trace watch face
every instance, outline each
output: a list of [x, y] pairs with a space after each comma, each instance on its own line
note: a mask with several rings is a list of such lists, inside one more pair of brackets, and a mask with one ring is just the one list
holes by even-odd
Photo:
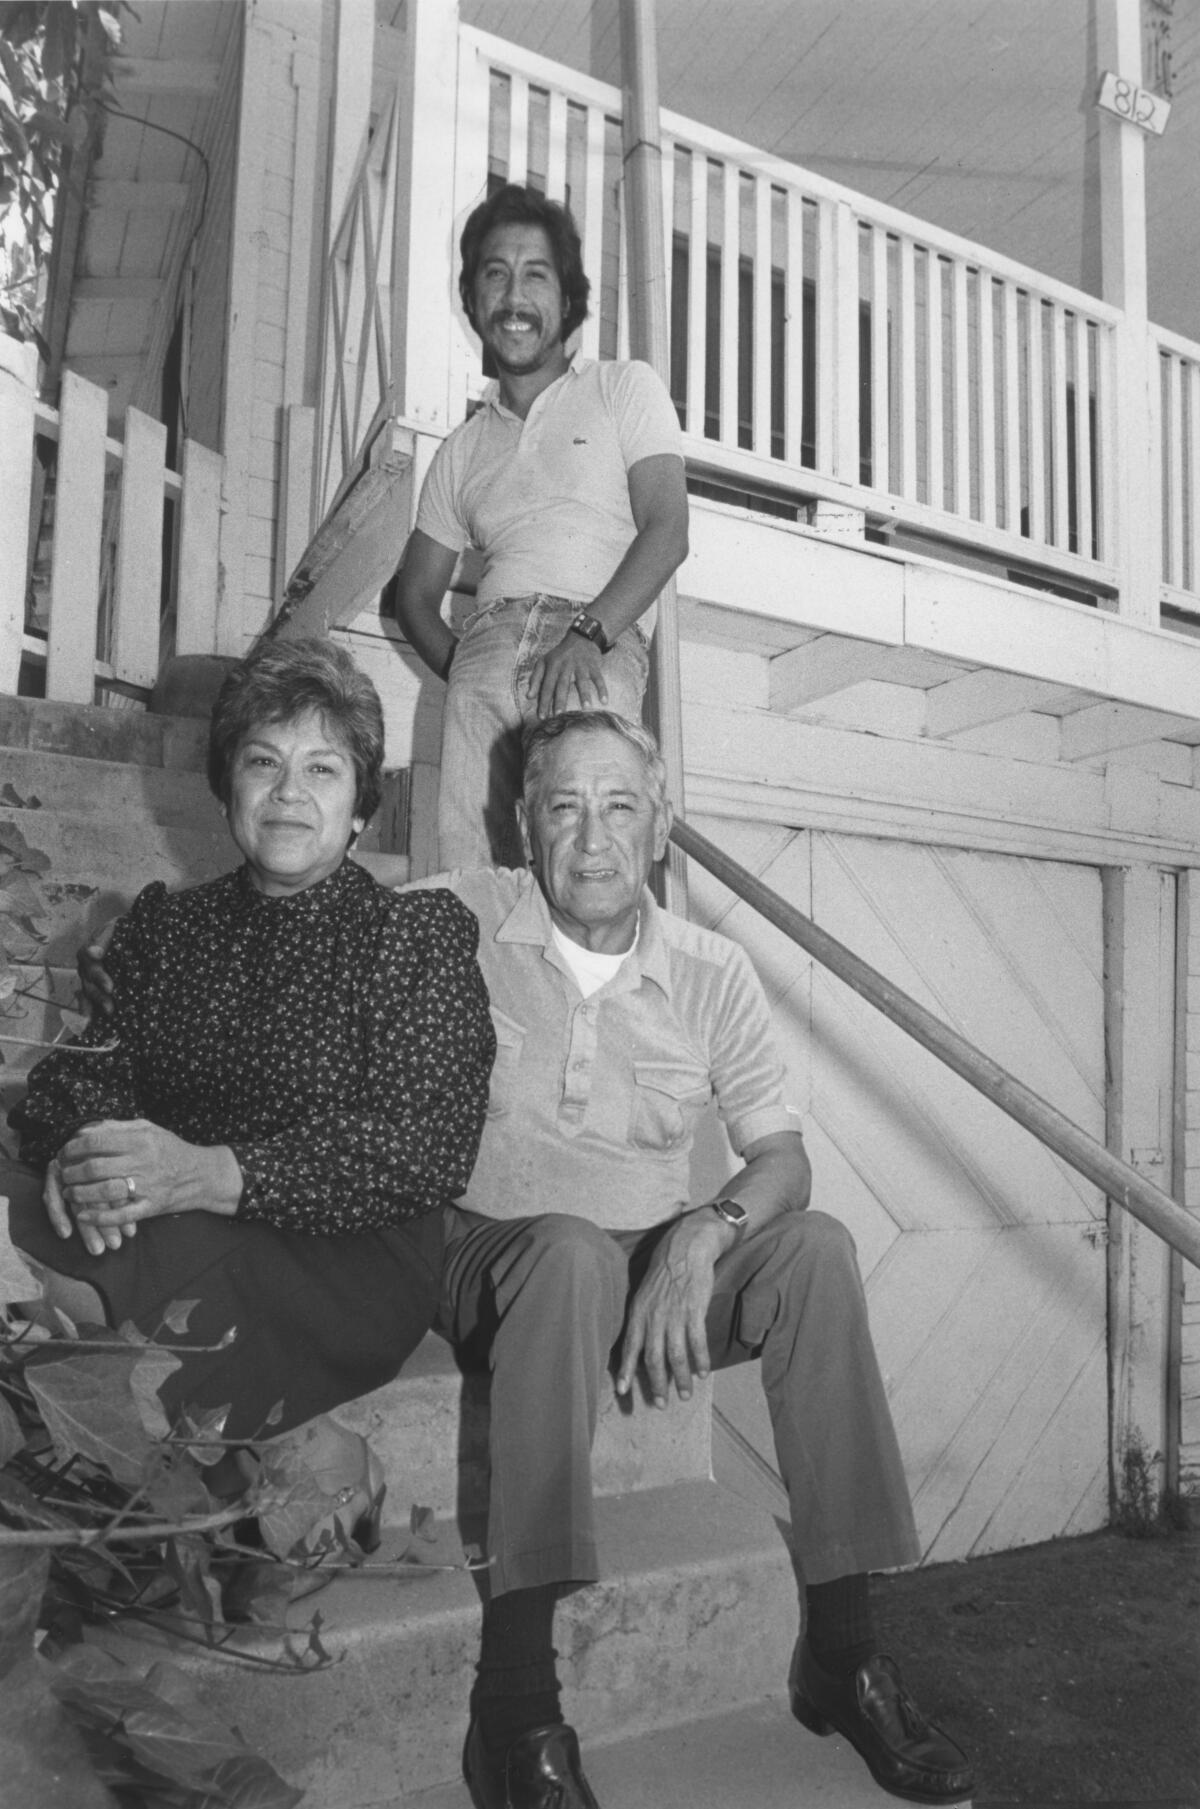
[[737, 1201], [722, 1199], [714, 1202], [714, 1208], [722, 1219], [732, 1226], [739, 1228], [744, 1227], [748, 1221], [748, 1213]]

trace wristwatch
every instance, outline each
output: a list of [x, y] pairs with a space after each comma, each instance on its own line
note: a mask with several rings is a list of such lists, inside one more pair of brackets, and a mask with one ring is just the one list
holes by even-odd
[[732, 1198], [720, 1197], [699, 1210], [713, 1210], [723, 1222], [734, 1229], [739, 1238], [747, 1229], [749, 1222], [749, 1216], [743, 1206]]
[[579, 611], [570, 622], [570, 630], [596, 645], [602, 654], [607, 654], [611, 649], [612, 645], [600, 621], [586, 611]]

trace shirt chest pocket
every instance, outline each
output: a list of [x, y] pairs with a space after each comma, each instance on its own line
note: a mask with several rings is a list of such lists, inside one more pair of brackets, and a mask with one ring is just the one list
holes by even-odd
[[510, 1111], [514, 1102], [518, 1071], [526, 1033], [525, 1028], [492, 1005], [490, 1013], [497, 1040], [496, 1054], [490, 1079], [488, 1109], [488, 1117], [497, 1117]]
[[688, 1139], [696, 1115], [710, 1099], [711, 1087], [707, 1071], [693, 1062], [634, 1061], [634, 1086], [630, 1138], [634, 1146], [646, 1150], [671, 1151]]

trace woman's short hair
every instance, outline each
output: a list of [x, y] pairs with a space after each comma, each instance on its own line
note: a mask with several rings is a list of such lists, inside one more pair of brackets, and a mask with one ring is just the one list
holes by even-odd
[[484, 240], [495, 228], [510, 225], [541, 227], [548, 238], [564, 301], [561, 339], [565, 342], [587, 317], [590, 282], [583, 268], [581, 240], [570, 210], [530, 188], [507, 183], [477, 206], [469, 216], [460, 238], [461, 266], [458, 288], [467, 317], [475, 325], [474, 292]]
[[609, 709], [563, 712], [529, 724], [523, 734], [523, 799], [528, 809], [533, 807], [553, 744], [566, 733], [593, 734], [604, 732], [615, 733], [632, 746], [640, 756], [655, 808], [661, 808], [667, 801], [666, 768], [654, 736], [642, 726]]
[[207, 764], [209, 786], [222, 804], [229, 804], [233, 763], [239, 747], [253, 731], [265, 725], [288, 722], [313, 710], [320, 713], [328, 733], [343, 743], [351, 759], [356, 779], [355, 815], [368, 821], [380, 804], [384, 747], [383, 711], [376, 688], [343, 647], [327, 638], [314, 637], [291, 640], [268, 639], [260, 643], [227, 674], [212, 709]]

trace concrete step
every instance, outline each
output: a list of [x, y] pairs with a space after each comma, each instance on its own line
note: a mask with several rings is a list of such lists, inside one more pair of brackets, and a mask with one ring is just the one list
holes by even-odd
[[[224, 829], [203, 772], [19, 748], [0, 751], [0, 805], [8, 809], [62, 813], [77, 817], [99, 817], [126, 824], [147, 820], [161, 824], [182, 824], [193, 829], [209, 820], [219, 829]], [[35, 832], [32, 827], [24, 831], [28, 838]]]
[[0, 695], [0, 749], [26, 749], [92, 759], [200, 772], [204, 770], [208, 730], [207, 722], [188, 718]]
[[[336, 1419], [367, 1437], [383, 1466], [388, 1488], [384, 1506], [385, 1524], [407, 1527], [412, 1506], [430, 1507], [440, 1517], [458, 1516], [468, 1539], [487, 1503], [487, 1376], [460, 1373], [450, 1347], [437, 1335], [427, 1336], [396, 1381], [336, 1410]], [[711, 1383], [701, 1383], [686, 1404], [673, 1399], [668, 1411], [655, 1410], [640, 1392], [629, 1402], [620, 1402], [610, 1384], [603, 1392], [593, 1453], [593, 1476], [597, 1491], [605, 1496], [655, 1488], [683, 1479], [707, 1480], [711, 1474]]]
[[[566, 1713], [587, 1745], [623, 1739], [760, 1700], [781, 1688], [797, 1626], [796, 1593], [789, 1560], [777, 1524], [709, 1482], [686, 1482], [598, 1503], [605, 1580], [564, 1600], [556, 1624]], [[345, 1578], [291, 1609], [288, 1617], [299, 1633], [319, 1611], [321, 1644], [336, 1662], [310, 1674], [244, 1669], [190, 1647], [174, 1654], [213, 1711], [238, 1726], [286, 1777], [306, 1790], [305, 1809], [356, 1809], [408, 1805], [411, 1795], [457, 1778], [479, 1630], [478, 1594], [470, 1577], [461, 1572], [416, 1582]], [[106, 1634], [103, 1641], [143, 1671], [158, 1653], [154, 1642]], [[236, 1635], [239, 1646], [262, 1657], [278, 1654], [278, 1640], [247, 1630]], [[797, 1752], [824, 1745], [797, 1731]]]
[[75, 951], [87, 932], [121, 911], [143, 886], [159, 878], [172, 888], [193, 884], [223, 872], [237, 861], [223, 822], [216, 815], [190, 827], [185, 821], [161, 824], [140, 814], [126, 821], [104, 815], [0, 808], [0, 821], [18, 828], [29, 847], [46, 856], [50, 864], [42, 884], [49, 911], [37, 927], [46, 938], [39, 959], [59, 966], [73, 966]]
[[[840, 1737], [815, 1738], [793, 1720], [784, 1692], [741, 1707], [629, 1737], [590, 1743], [584, 1753], [585, 1773], [602, 1809], [885, 1809], [897, 1800], [877, 1787], [855, 1750]], [[429, 1789], [381, 1798], [371, 1809], [471, 1809], [466, 1786], [459, 1779]]]

